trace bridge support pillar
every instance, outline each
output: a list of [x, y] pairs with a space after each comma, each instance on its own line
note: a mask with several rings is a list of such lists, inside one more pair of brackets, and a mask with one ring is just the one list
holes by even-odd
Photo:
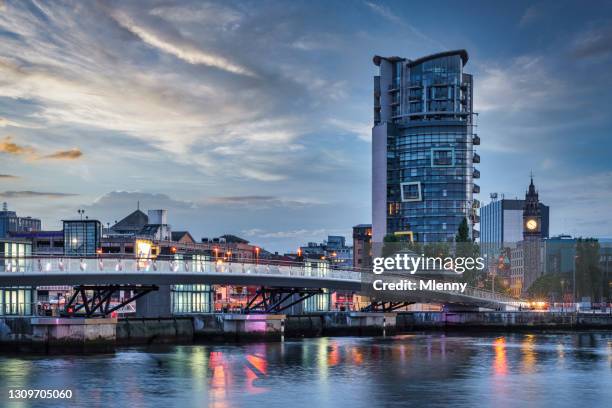
[[276, 314], [223, 314], [218, 316], [222, 324], [222, 329], [226, 338], [233, 336], [235, 340], [280, 340], [284, 333], [286, 315]]
[[146, 318], [161, 318], [172, 317], [171, 298], [171, 292], [170, 285], [160, 285], [158, 290], [147, 294], [141, 297], [136, 300], [136, 316]]

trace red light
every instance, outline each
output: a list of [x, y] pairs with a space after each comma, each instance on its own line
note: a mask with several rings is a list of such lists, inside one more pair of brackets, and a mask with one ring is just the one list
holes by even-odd
[[96, 249], [96, 253], [98, 254], [102, 254], [103, 252], [101, 248], [97, 248], [99, 249]]
[[174, 247], [170, 247], [172, 248], [170, 249], [172, 253], [176, 253], [177, 252], [177, 248], [173, 246]]

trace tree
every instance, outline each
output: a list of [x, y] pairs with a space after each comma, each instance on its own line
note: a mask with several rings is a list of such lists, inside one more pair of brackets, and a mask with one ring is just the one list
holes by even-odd
[[568, 290], [568, 287], [563, 285], [562, 281], [565, 282], [569, 282], [570, 278], [569, 274], [547, 274], [536, 279], [532, 284], [527, 291], [530, 298], [541, 299], [550, 299], [556, 301], [563, 301], [563, 292]]
[[575, 262], [576, 284], [576, 294], [577, 300], [583, 297], [590, 297], [593, 302], [599, 302], [604, 294], [604, 283], [603, 274], [599, 264], [600, 254], [600, 246], [598, 240], [594, 238], [578, 238], [576, 245], [576, 258]]
[[[464, 218], [459, 227], [455, 239], [455, 257], [476, 258], [480, 256], [480, 251], [478, 246], [469, 235], [469, 228], [467, 218]], [[471, 285], [475, 286], [483, 274], [477, 270], [472, 270], [466, 271], [462, 274], [462, 279]]]
[[467, 220], [467, 218], [464, 218], [458, 228], [458, 231], [455, 238], [455, 242], [470, 242], [472, 241], [470, 237], [469, 236], [469, 228]]

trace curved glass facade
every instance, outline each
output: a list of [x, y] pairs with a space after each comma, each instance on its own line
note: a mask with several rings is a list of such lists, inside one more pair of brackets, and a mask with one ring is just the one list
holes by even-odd
[[478, 190], [473, 181], [475, 175], [480, 176], [473, 166], [474, 158], [472, 112], [472, 76], [463, 73], [463, 67], [468, 55], [463, 51], [457, 51], [424, 58], [416, 61], [411, 61], [395, 57], [388, 59], [377, 57], [380, 68], [380, 75], [375, 82], [375, 113], [374, 144], [385, 143], [386, 157], [381, 160], [382, 155], [373, 159], [375, 184], [381, 180], [377, 173], [386, 172], [385, 223], [380, 213], [383, 209], [380, 188], [373, 187], [375, 233], [378, 237], [399, 232], [412, 232], [414, 239], [420, 242], [435, 242], [452, 241], [463, 219], [468, 218], [471, 226], [476, 222], [474, 192]]

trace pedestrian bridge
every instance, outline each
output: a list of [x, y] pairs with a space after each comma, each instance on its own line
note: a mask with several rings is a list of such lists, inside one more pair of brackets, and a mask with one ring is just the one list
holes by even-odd
[[[210, 284], [296, 288], [324, 288], [332, 290], [342, 290], [366, 294], [373, 276], [372, 272], [364, 270], [329, 268], [328, 264], [285, 264], [229, 262], [204, 260], [182, 260], [140, 259], [117, 257], [73, 258], [56, 256], [54, 257], [33, 257], [14, 259], [0, 259], [0, 286], [31, 286], [119, 284], [146, 285]], [[442, 290], [402, 292], [400, 302], [425, 302], [497, 308], [508, 306], [517, 307], [525, 303], [514, 298], [498, 293], [471, 287], [467, 287], [463, 293]], [[412, 275], [401, 279], [419, 280], [418, 275]]]

